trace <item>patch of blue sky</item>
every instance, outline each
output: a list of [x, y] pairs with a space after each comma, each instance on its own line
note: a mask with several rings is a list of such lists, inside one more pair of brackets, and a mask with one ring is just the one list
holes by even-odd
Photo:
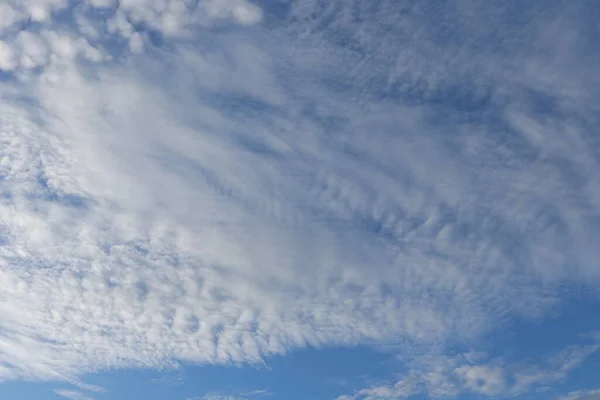
[[[124, 370], [94, 374], [83, 377], [84, 383], [104, 388], [101, 392], [94, 393], [94, 398], [116, 400], [136, 398], [155, 400], [170, 398], [175, 399], [200, 398], [209, 394], [216, 394], [241, 398], [265, 397], [269, 399], [329, 399], [334, 398], [347, 391], [358, 390], [376, 379], [392, 378], [396, 372], [388, 354], [380, 353], [367, 348], [355, 348], [351, 349], [309, 349], [298, 351], [288, 355], [268, 359], [264, 365], [214, 366], [207, 365], [203, 366], [181, 365], [179, 369], [161, 371], [153, 370]], [[81, 390], [74, 386], [58, 382], [40, 383], [6, 382], [0, 386], [0, 394], [5, 398], [12, 398], [17, 395], [24, 399], [53, 398], [52, 392], [58, 388], [69, 390]]]

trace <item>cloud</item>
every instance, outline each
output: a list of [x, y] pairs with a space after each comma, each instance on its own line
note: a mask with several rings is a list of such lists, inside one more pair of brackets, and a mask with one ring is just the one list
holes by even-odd
[[232, 394], [227, 395], [219, 393], [214, 392], [205, 394], [204, 396], [199, 396], [187, 399], [188, 400], [244, 400], [248, 397], [265, 396], [271, 393], [266, 389], [262, 390], [256, 390], [239, 395], [230, 395]]
[[465, 383], [466, 387], [473, 392], [490, 396], [501, 393], [505, 388], [506, 383], [505, 381], [504, 374], [501, 368], [495, 367], [476, 365], [478, 366], [462, 366], [456, 369], [455, 371]]
[[15, 59], [15, 55], [13, 49], [7, 44], [3, 41], [0, 41], [0, 68], [3, 70], [11, 70], [15, 68], [17, 64]]
[[264, 389], [259, 389], [246, 392], [242, 393], [242, 396], [268, 396], [274, 394], [271, 392], [266, 388]]
[[571, 346], [549, 357], [536, 360], [530, 360], [528, 364], [520, 361], [510, 363], [501, 358], [489, 360], [485, 359], [474, 363], [471, 354], [459, 354], [454, 356], [442, 355], [415, 356], [407, 365], [408, 369], [395, 383], [374, 386], [360, 390], [353, 394], [340, 396], [337, 400], [368, 400], [401, 399], [418, 394], [424, 394], [433, 398], [455, 398], [461, 394], [473, 394], [489, 397], [502, 396], [500, 397], [516, 396], [542, 389], [565, 380], [572, 371], [579, 366], [591, 355], [600, 349], [599, 345], [594, 344], [583, 346]]
[[515, 383], [513, 391], [519, 393], [529, 389], [535, 385], [545, 384], [563, 381], [573, 369], [578, 367], [590, 356], [600, 349], [600, 345], [595, 344], [586, 346], [571, 346], [554, 356], [553, 358], [546, 361], [546, 365], [538, 366], [540, 365], [525, 368], [514, 376]]
[[5, 3], [0, 3], [0, 30], [5, 30], [12, 27], [23, 19], [23, 15], [19, 11], [15, 9], [9, 4]]
[[583, 390], [575, 391], [571, 392], [564, 396], [559, 397], [558, 400], [596, 400], [600, 399], [600, 389], [593, 390]]
[[53, 391], [57, 394], [68, 399], [75, 400], [93, 400], [93, 397], [90, 396], [84, 393], [78, 391], [62, 389], [60, 389]]
[[210, 393], [205, 395], [198, 399], [207, 400], [244, 400], [243, 398], [234, 396], [227, 395], [223, 395], [216, 393]]
[[[113, 58], [112, 49], [119, 45], [135, 54], [141, 53], [152, 36], [176, 37], [189, 35], [196, 27], [209, 25], [219, 21], [229, 21], [246, 26], [257, 24], [262, 20], [262, 12], [259, 7], [244, 0], [205, 0], [197, 1], [163, 0], [122, 1], [106, 0], [81, 1], [65, 0], [10, 0], [0, 6], [0, 52], [0, 69], [22, 75], [34, 69], [70, 62], [74, 57], [95, 63]], [[73, 24], [62, 24], [54, 20], [72, 20]], [[27, 26], [23, 31], [17, 28], [27, 20]]]
[[[315, 2], [293, 3], [286, 12], [289, 24], [248, 27], [267, 11], [245, 2], [161, 2], [156, 9], [148, 1], [96, 1], [83, 3], [34, 1], [5, 3], [32, 23], [23, 31], [18, 15], [3, 24], [0, 66], [22, 79], [2, 79], [0, 113], [0, 305], [0, 379], [74, 379], [88, 372], [118, 368], [175, 366], [179, 363], [262, 363], [266, 357], [308, 346], [404, 343], [405, 347], [447, 348], [457, 341], [470, 341], [501, 328], [513, 318], [540, 318], [564, 305], [574, 287], [597, 287], [600, 183], [595, 130], [598, 84], [585, 39], [573, 41], [569, 58], [558, 51], [567, 45], [544, 42], [550, 34], [533, 9], [522, 33], [503, 28], [513, 18], [489, 5], [478, 21], [464, 17], [465, 10], [403, 10], [401, 5], [381, 1], [369, 13], [351, 2], [332, 2], [325, 11]], [[474, 365], [445, 356], [434, 369], [433, 359], [394, 384], [359, 392], [359, 398], [400, 397], [425, 389], [440, 396], [466, 389], [479, 393], [496, 393], [506, 387], [500, 365]], [[558, 377], [569, 369], [530, 369], [520, 378], [524, 388]], [[578, 38], [585, 24], [566, 25], [562, 31]], [[456, 20], [441, 36], [438, 28]], [[445, 42], [450, 37], [460, 38], [460, 44]], [[477, 42], [486, 36], [494, 45]], [[71, 24], [58, 24], [59, 15]]]

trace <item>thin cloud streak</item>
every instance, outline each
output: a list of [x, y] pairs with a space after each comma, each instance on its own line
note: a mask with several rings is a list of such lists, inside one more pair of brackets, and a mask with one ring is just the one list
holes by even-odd
[[63, 389], [59, 389], [54, 391], [57, 395], [64, 397], [71, 400], [93, 400], [93, 397], [90, 396], [84, 393], [78, 391]]

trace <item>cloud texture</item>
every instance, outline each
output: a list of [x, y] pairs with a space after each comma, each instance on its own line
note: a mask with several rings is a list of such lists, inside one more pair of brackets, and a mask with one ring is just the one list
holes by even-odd
[[[574, 292], [583, 288], [597, 297], [600, 219], [600, 146], [593, 128], [598, 125], [598, 81], [591, 34], [597, 31], [583, 7], [544, 3], [457, 1], [446, 7], [437, 2], [292, 2], [273, 10], [242, 1], [44, 1], [4, 2], [0, 14], [0, 68], [3, 72], [0, 120], [0, 379], [74, 379], [88, 372], [125, 367], [163, 367], [179, 363], [259, 363], [267, 356], [306, 346], [384, 344], [441, 349], [455, 341], [474, 341], [514, 318], [538, 318], [568, 302]], [[500, 367], [451, 365], [465, 386], [478, 393], [496, 394], [505, 388]], [[392, 390], [395, 398], [412, 390], [408, 377]], [[510, 22], [522, 30], [506, 29]]]
[[[512, 363], [502, 358], [489, 358], [487, 354], [464, 353], [452, 356], [444, 355], [423, 355], [410, 358], [407, 363], [408, 371], [398, 380], [389, 384], [377, 385], [362, 389], [350, 395], [342, 395], [336, 400], [366, 400], [403, 399], [422, 393], [429, 398], [454, 398], [461, 394], [468, 394], [480, 397], [514, 397], [531, 392], [549, 391], [556, 384], [564, 382], [572, 371], [582, 365], [586, 360], [600, 349], [600, 344], [570, 346], [552, 355], [527, 362], [520, 360]], [[569, 394], [565, 399], [577, 399], [588, 394], [585, 390]]]

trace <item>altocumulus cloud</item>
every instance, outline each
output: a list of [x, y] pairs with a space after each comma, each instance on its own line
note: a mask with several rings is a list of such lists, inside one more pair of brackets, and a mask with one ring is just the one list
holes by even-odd
[[[402, 378], [389, 384], [372, 386], [358, 391], [350, 395], [339, 396], [337, 400], [362, 400], [403, 399], [419, 393], [424, 393], [433, 398], [452, 398], [461, 393], [470, 393], [479, 396], [517, 396], [533, 391], [547, 390], [556, 384], [564, 381], [574, 369], [580, 366], [589, 357], [600, 349], [600, 344], [584, 345], [570, 346], [552, 355], [526, 363], [522, 361], [510, 363], [503, 359], [488, 359], [487, 354], [479, 354], [465, 353], [451, 356], [445, 355], [421, 355], [414, 357], [406, 363], [409, 368]], [[572, 399], [586, 398], [587, 391], [572, 392], [565, 398]]]
[[[179, 363], [260, 363], [264, 357], [307, 346], [403, 343], [408, 348], [444, 348], [457, 340], [469, 341], [501, 327], [512, 318], [538, 318], [566, 303], [573, 289], [598, 287], [600, 253], [594, 239], [600, 232], [600, 146], [592, 128], [598, 125], [598, 59], [593, 57], [595, 25], [584, 8], [517, 2], [462, 4], [455, 7], [406, 2], [313, 1], [291, 2], [272, 12], [263, 4], [234, 0], [176, 1], [24, 0], [0, 4], [0, 80], [0, 379], [76, 379], [86, 372], [118, 368], [173, 366]], [[472, 364], [462, 354], [415, 360], [412, 372], [398, 382], [361, 391], [351, 398], [395, 398], [426, 390], [435, 395], [454, 395], [464, 390], [487, 395], [514, 393], [560, 378], [597, 346], [591, 344], [571, 349], [573, 363], [545, 368], [507, 365], [498, 360]]]

